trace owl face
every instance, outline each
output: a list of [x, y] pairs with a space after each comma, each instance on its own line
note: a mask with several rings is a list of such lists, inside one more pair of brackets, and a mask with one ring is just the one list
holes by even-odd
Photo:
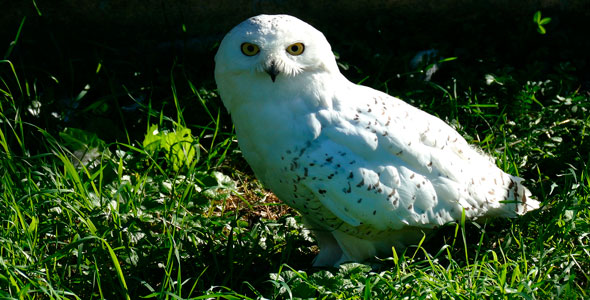
[[215, 57], [216, 65], [216, 78], [221, 76], [242, 81], [257, 81], [251, 84], [278, 84], [292, 79], [303, 73], [323, 72], [327, 71], [338, 70], [329, 44], [321, 32], [296, 18], [284, 15], [260, 15], [249, 19], [241, 23], [228, 33], [223, 40]]

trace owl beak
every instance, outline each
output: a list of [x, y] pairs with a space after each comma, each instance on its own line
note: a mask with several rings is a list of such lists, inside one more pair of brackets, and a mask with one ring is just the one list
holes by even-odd
[[272, 81], [275, 82], [276, 78], [276, 77], [280, 72], [276, 65], [276, 64], [273, 60], [270, 65], [266, 70], [265, 68], [266, 74], [267, 72], [270, 76]]

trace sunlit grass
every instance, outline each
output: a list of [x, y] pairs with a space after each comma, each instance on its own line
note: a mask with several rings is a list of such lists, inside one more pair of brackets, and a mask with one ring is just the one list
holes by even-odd
[[[517, 219], [475, 224], [461, 221], [441, 229], [416, 246], [364, 264], [347, 264], [338, 269], [313, 269], [310, 263], [317, 252], [312, 235], [303, 228], [298, 214], [284, 206], [255, 179], [240, 155], [230, 122], [211, 83], [196, 81], [183, 65], [172, 65], [164, 98], [156, 100], [149, 85], [133, 88], [109, 81], [104, 95], [83, 109], [72, 108], [52, 114], [47, 103], [57, 102], [48, 91], [41, 91], [40, 78], [27, 78], [11, 60], [2, 60], [0, 69], [0, 299], [201, 299], [287, 299], [291, 298], [356, 299], [421, 298], [444, 299], [522, 298], [527, 299], [588, 298], [590, 259], [589, 158], [590, 96], [570, 74], [572, 70], [564, 63], [540, 82], [489, 64], [478, 80], [446, 77], [425, 82], [409, 73], [396, 79], [408, 86], [388, 91], [449, 122], [474, 144], [495, 158], [502, 169], [524, 178], [534, 195], [543, 203], [543, 208]], [[100, 138], [102, 133], [75, 127], [66, 118], [83, 118], [100, 109], [112, 112], [126, 127], [113, 139]], [[375, 88], [386, 89], [391, 81], [375, 81], [359, 67], [357, 77]], [[462, 64], [461, 57], [443, 64]], [[142, 116], [141, 122], [128, 122], [131, 117]], [[199, 115], [186, 111], [197, 107]], [[119, 99], [123, 90], [127, 103]]]

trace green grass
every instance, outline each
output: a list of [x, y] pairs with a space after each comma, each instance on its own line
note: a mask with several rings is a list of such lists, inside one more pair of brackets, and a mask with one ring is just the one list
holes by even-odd
[[[590, 271], [590, 170], [590, 93], [572, 64], [567, 61], [539, 65], [531, 62], [520, 69], [491, 62], [474, 66], [464, 57], [442, 63], [443, 73], [429, 82], [421, 81], [419, 73], [407, 72], [399, 76], [374, 62], [340, 61], [350, 78], [400, 97], [450, 122], [471, 142], [496, 158], [501, 169], [528, 179], [527, 185], [542, 203], [544, 208], [513, 220], [496, 220], [482, 225], [466, 222], [449, 224], [418, 245], [369, 264], [347, 264], [338, 269], [313, 269], [310, 264], [317, 251], [313, 237], [302, 227], [299, 215], [286, 207], [260, 185], [242, 159], [230, 122], [215, 91], [212, 74], [202, 74], [181, 63], [169, 65], [163, 82], [123, 76], [121, 68], [109, 60], [88, 58], [94, 72], [77, 85], [64, 79], [73, 70], [54, 69], [31, 73], [26, 62], [16, 63], [9, 58], [19, 50], [10, 48], [6, 60], [0, 61], [0, 293], [1, 299], [309, 299], [382, 299], [395, 298], [470, 299], [494, 298], [553, 299], [588, 298]], [[382, 49], [369, 45], [351, 47], [344, 55]], [[394, 62], [407, 61], [407, 57], [377, 58]]]

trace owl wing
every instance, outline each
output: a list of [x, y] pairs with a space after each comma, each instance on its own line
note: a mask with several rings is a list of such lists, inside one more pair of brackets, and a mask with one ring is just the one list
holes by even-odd
[[[530, 192], [520, 184], [520, 179], [503, 172], [486, 156], [471, 147], [456, 131], [441, 120], [389, 95], [364, 87], [356, 85], [336, 98], [332, 108], [318, 111], [314, 116], [321, 125], [318, 137], [298, 153], [295, 160], [300, 171], [296, 183], [308, 196], [318, 199], [322, 206], [319, 211], [326, 209], [341, 221], [351, 226], [368, 225], [379, 230], [398, 229], [408, 226], [431, 228], [460, 218], [464, 208], [467, 217], [474, 218], [486, 216], [514, 216], [538, 207], [538, 202], [530, 198]], [[323, 216], [326, 212], [318, 212], [317, 217]]]

